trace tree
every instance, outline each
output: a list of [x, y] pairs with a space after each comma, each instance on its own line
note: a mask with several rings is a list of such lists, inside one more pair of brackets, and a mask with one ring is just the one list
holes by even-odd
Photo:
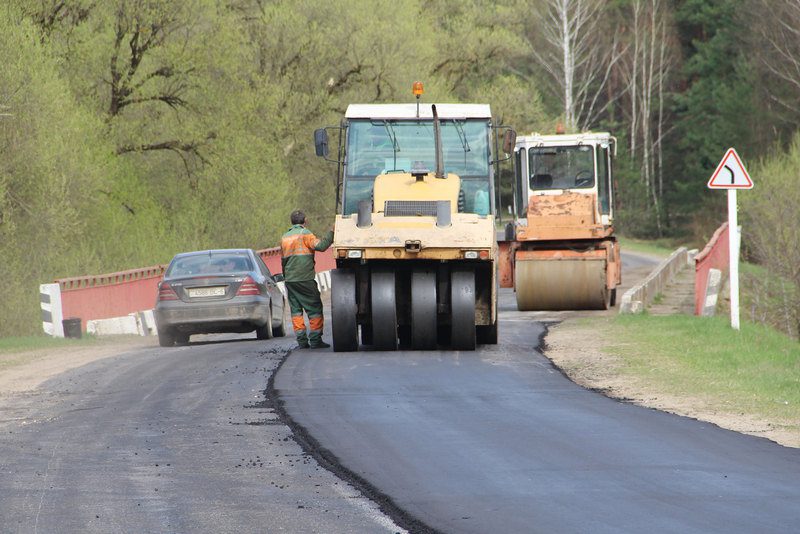
[[797, 187], [797, 170], [800, 166], [800, 134], [795, 134], [787, 152], [776, 151], [755, 167], [754, 174], [759, 177], [755, 188], [740, 195], [745, 245], [752, 258], [765, 267], [765, 274], [759, 277], [758, 283], [760, 302], [758, 313], [768, 321], [791, 336], [800, 337], [800, 228], [796, 223], [800, 218], [800, 191]]
[[671, 202], [680, 216], [687, 217], [705, 202], [714, 201], [707, 193], [705, 183], [726, 149], [734, 145], [741, 153], [748, 154], [754, 142], [752, 135], [758, 120], [754, 91], [756, 85], [740, 36], [747, 31], [737, 14], [741, 3], [734, 0], [684, 0], [677, 5], [676, 22], [686, 58], [682, 74], [685, 89], [675, 95], [676, 137], [668, 158], [673, 162], [671, 169], [679, 178], [675, 182]]
[[92, 221], [96, 221], [95, 188], [105, 188], [118, 169], [106, 158], [111, 148], [102, 135], [102, 122], [77, 104], [68, 84], [59, 76], [58, 63], [47, 51], [40, 31], [13, 6], [1, 5], [0, 10], [0, 55], [5, 59], [0, 74], [0, 102], [6, 111], [0, 118], [0, 248], [0, 276], [6, 282], [0, 309], [0, 336], [21, 335], [41, 330], [38, 303], [35, 297], [38, 285], [60, 276], [92, 271], [99, 266], [92, 244]]
[[628, 152], [625, 157], [637, 171], [642, 182], [645, 198], [637, 200], [652, 211], [652, 219], [655, 223], [657, 234], [662, 236], [662, 201], [664, 193], [663, 143], [669, 128], [665, 123], [666, 91], [671, 87], [671, 72], [675, 56], [674, 33], [666, 3], [661, 0], [639, 0], [628, 3], [618, 17], [631, 22], [623, 28], [623, 38], [627, 45], [616, 67], [624, 84], [623, 99], [625, 103], [624, 111], [628, 124]]
[[540, 11], [534, 10], [529, 36], [531, 54], [550, 80], [549, 88], [558, 98], [562, 105], [563, 117], [569, 130], [586, 130], [595, 125], [605, 109], [618, 95], [612, 95], [610, 100], [603, 100], [603, 94], [614, 66], [620, 58], [623, 49], [618, 41], [616, 32], [610, 31], [606, 10], [608, 3], [604, 0], [542, 0]]

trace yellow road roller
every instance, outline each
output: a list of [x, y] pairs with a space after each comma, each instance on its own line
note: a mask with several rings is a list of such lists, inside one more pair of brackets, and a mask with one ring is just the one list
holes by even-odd
[[605, 309], [615, 305], [617, 287], [621, 281], [620, 249], [614, 235], [613, 218], [612, 164], [617, 140], [607, 132], [593, 133], [518, 136], [515, 150], [514, 221], [506, 226], [504, 238], [499, 241], [499, 267], [501, 287], [514, 287], [518, 310], [570, 310]]
[[[497, 297], [494, 175], [500, 159], [510, 159], [516, 139], [512, 129], [493, 125], [490, 106], [481, 104], [420, 104], [421, 84], [414, 84], [417, 103], [401, 104], [350, 104], [340, 127], [315, 130], [316, 154], [337, 163], [337, 210], [333, 248], [337, 266], [331, 277], [331, 319], [334, 351], [355, 351], [360, 343], [381, 350], [395, 350], [399, 347], [423, 350], [446, 346], [459, 350], [473, 350], [477, 343], [497, 343]], [[329, 157], [329, 130], [338, 131], [338, 158]], [[505, 158], [497, 158], [500, 135]]]

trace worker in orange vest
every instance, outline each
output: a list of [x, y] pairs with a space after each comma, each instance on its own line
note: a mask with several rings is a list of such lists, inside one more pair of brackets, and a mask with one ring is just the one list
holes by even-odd
[[[292, 323], [299, 348], [327, 348], [331, 346], [322, 340], [323, 326], [323, 307], [315, 277], [315, 252], [328, 250], [333, 240], [333, 230], [329, 231], [323, 238], [318, 238], [306, 228], [306, 215], [301, 210], [296, 210], [290, 215], [292, 226], [281, 238], [282, 264], [285, 284], [292, 317]], [[308, 317], [309, 329], [307, 333], [303, 314], [304, 310]]]

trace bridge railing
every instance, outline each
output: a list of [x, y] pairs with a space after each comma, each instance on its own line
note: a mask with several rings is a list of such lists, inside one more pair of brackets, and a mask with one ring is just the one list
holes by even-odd
[[[41, 284], [40, 289], [40, 300], [42, 304], [43, 329], [46, 333], [59, 337], [64, 335], [61, 320], [66, 319], [80, 319], [81, 327], [85, 332], [90, 321], [119, 318], [150, 311], [155, 307], [158, 284], [162, 279], [167, 266], [160, 264], [152, 266], [111, 273], [81, 276], [58, 279], [51, 284]], [[280, 246], [256, 250], [272, 274], [282, 273]], [[330, 250], [325, 252], [317, 252], [315, 256], [317, 273], [323, 273], [335, 268], [335, 260]], [[323, 289], [327, 287], [324, 276], [318, 275], [318, 281]]]
[[703, 315], [706, 306], [707, 292], [709, 281], [709, 276], [712, 269], [725, 273], [729, 266], [729, 247], [728, 224], [726, 221], [716, 230], [712, 237], [701, 252], [695, 258], [695, 315]]

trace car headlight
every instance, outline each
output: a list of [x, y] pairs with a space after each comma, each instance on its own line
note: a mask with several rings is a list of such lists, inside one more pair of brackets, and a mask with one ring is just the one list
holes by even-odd
[[347, 257], [353, 259], [358, 259], [362, 258], [362, 250], [348, 250], [347, 253]]

